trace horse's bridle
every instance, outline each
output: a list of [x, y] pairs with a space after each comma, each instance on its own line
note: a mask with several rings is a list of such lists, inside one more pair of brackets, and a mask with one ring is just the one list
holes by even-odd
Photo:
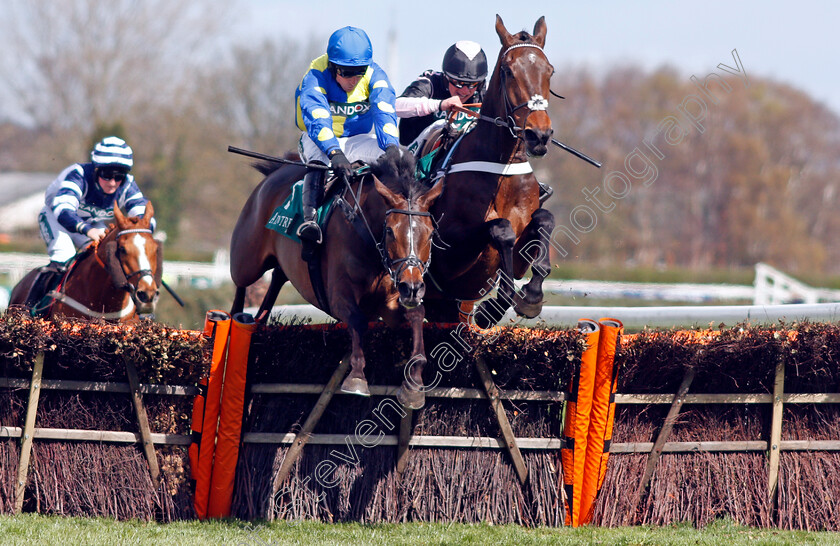
[[[142, 276], [147, 275], [154, 276], [154, 272], [149, 269], [140, 269], [126, 275], [126, 283], [121, 287], [129, 293], [130, 299], [127, 305], [118, 311], [110, 312], [99, 312], [93, 310], [62, 292], [52, 291], [48, 294], [54, 299], [90, 317], [108, 320], [118, 320], [130, 315], [142, 303], [137, 301], [136, 292], [136, 286], [127, 281], [132, 278], [138, 275]], [[138, 228], [124, 230], [116, 234], [116, 238], [126, 235], [136, 233], [144, 233], [151, 234], [153, 233], [150, 229]], [[94, 243], [93, 255], [98, 264], [107, 271], [108, 269], [105, 264], [98, 256], [98, 242]]]
[[[387, 217], [391, 214], [402, 214], [410, 216], [432, 217], [433, 223], [436, 223], [430, 212], [411, 211], [412, 202], [409, 198], [409, 210], [401, 209], [388, 209], [385, 214], [381, 240], [377, 243], [367, 220], [360, 207], [362, 185], [359, 183], [358, 194], [354, 192], [349, 180], [344, 179], [345, 191], [350, 193], [355, 198], [352, 208], [343, 197], [338, 197], [337, 202], [343, 210], [349, 221], [353, 224], [357, 217], [361, 219], [364, 227], [360, 234], [365, 238], [369, 237], [368, 241], [374, 245], [379, 254], [383, 265], [395, 285], [398, 285], [398, 278], [407, 267], [420, 267], [424, 277], [431, 262], [431, 252], [428, 260], [424, 262], [419, 259], [416, 252], [413, 231], [409, 228], [409, 243], [410, 251], [407, 257], [394, 260], [389, 256], [385, 239], [387, 231]], [[358, 172], [355, 176], [361, 176]]]
[[[141, 302], [138, 303], [136, 293], [137, 287], [129, 281], [136, 276], [142, 277], [148, 275], [154, 278], [154, 272], [150, 269], [139, 269], [125, 275], [126, 282], [122, 289], [127, 291], [136, 305], [141, 307]], [[142, 233], [151, 235], [153, 233], [151, 229], [145, 228], [134, 228], [124, 230], [117, 233], [116, 238], [131, 234]], [[120, 251], [119, 247], [117, 247], [118, 256]]]
[[[504, 101], [505, 113], [504, 117], [492, 117], [469, 111], [469, 113], [480, 120], [492, 123], [499, 127], [504, 127], [508, 129], [513, 137], [522, 140], [521, 132], [524, 131], [528, 116], [535, 111], [545, 111], [548, 107], [548, 100], [539, 94], [532, 95], [529, 100], [519, 105], [513, 106], [506, 92], [507, 86], [505, 71], [500, 68], [500, 76], [503, 101]], [[504, 57], [509, 51], [519, 48], [526, 47], [538, 49], [547, 58], [543, 48], [536, 44], [524, 43], [509, 46], [500, 56], [500, 58]], [[522, 122], [522, 126], [517, 125], [514, 115], [516, 111], [527, 106], [529, 111], [526, 115]], [[556, 94], [552, 90], [551, 94]]]
[[385, 219], [383, 222], [383, 231], [381, 243], [376, 243], [384, 265], [395, 286], [397, 286], [399, 277], [406, 268], [413, 267], [418, 267], [421, 271], [421, 278], [425, 275], [428, 270], [431, 260], [431, 251], [428, 258], [425, 262], [421, 261], [417, 255], [415, 246], [414, 233], [410, 226], [408, 231], [409, 243], [409, 255], [404, 258], [400, 258], [396, 260], [392, 260], [389, 254], [385, 239], [387, 231], [387, 217], [391, 214], [401, 214], [410, 216], [431, 217], [431, 212], [423, 212], [401, 209], [388, 209], [385, 214]]

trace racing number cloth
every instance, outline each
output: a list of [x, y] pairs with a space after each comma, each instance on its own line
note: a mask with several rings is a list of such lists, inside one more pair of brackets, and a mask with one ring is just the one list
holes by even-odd
[[578, 366], [574, 370], [566, 407], [564, 427], [564, 447], [561, 451], [566, 501], [566, 524], [575, 527], [590, 522], [593, 514], [595, 498], [603, 483], [606, 472], [614, 418], [616, 381], [618, 368], [614, 361], [617, 345], [623, 326], [619, 320], [606, 318], [596, 322], [586, 318], [579, 321], [578, 328], [587, 338], [587, 347]]

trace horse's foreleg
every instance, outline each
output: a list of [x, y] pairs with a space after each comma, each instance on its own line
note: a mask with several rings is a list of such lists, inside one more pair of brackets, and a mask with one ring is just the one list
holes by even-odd
[[550, 273], [551, 268], [548, 237], [553, 231], [555, 223], [552, 213], [544, 209], [538, 209], [534, 213], [521, 238], [524, 243], [517, 253], [531, 267], [532, 275], [531, 279], [517, 294], [515, 308], [517, 314], [530, 318], [536, 317], [541, 312], [543, 305], [543, 281]]
[[237, 286], [235, 292], [234, 298], [230, 313], [232, 316], [243, 311], [246, 292], [246, 287]]
[[362, 349], [362, 338], [367, 329], [367, 320], [360, 311], [356, 311], [347, 322], [351, 335], [351, 340], [352, 346], [350, 360], [351, 370], [348, 376], [342, 383], [341, 390], [348, 393], [357, 394], [364, 396], [370, 396], [368, 385], [364, 372], [365, 364], [365, 358]]
[[405, 378], [396, 396], [398, 401], [404, 406], [410, 409], [421, 409], [425, 403], [424, 385], [422, 375], [426, 362], [423, 334], [423, 324], [425, 313], [424, 307], [421, 305], [412, 309], [405, 311], [405, 317], [412, 330], [412, 355], [406, 365], [404, 373]]
[[256, 322], [261, 323], [266, 322], [270, 315], [270, 312], [273, 307], [279, 293], [282, 287], [288, 279], [284, 272], [279, 267], [275, 267], [272, 272], [271, 281], [256, 316]]
[[513, 282], [514, 275], [513, 264], [513, 252], [516, 236], [511, 224], [507, 219], [499, 218], [487, 223], [488, 234], [490, 243], [499, 253], [501, 261], [501, 266], [499, 270], [499, 284], [496, 297], [492, 300], [485, 301], [477, 307], [473, 316], [475, 323], [482, 328], [487, 328], [499, 322], [507, 310], [512, 306], [515, 293], [515, 288]]

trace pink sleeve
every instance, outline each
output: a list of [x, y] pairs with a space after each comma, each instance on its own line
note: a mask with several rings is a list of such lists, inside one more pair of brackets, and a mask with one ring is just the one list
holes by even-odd
[[397, 97], [395, 106], [397, 117], [402, 118], [419, 117], [428, 115], [438, 111], [440, 106], [441, 100], [433, 99], [426, 97]]

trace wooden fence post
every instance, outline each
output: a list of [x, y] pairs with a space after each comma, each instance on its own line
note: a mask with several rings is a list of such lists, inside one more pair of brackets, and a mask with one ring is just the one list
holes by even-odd
[[271, 508], [268, 520], [274, 520], [274, 500], [283, 483], [288, 476], [293, 466], [310, 437], [312, 431], [317, 424], [343, 378], [349, 367], [350, 355], [347, 355], [340, 363], [322, 392], [314, 408], [310, 413], [286, 454], [277, 475], [274, 480], [272, 490], [272, 498], [269, 504]]
[[486, 392], [496, 416], [507, 448], [513, 461], [520, 483], [523, 484], [526, 482], [528, 475], [527, 467], [517, 444], [516, 439], [506, 415], [503, 405], [499, 397], [499, 391], [485, 362], [482, 357], [476, 357], [476, 366]]
[[676, 393], [666, 418], [648, 457], [646, 468], [629, 510], [625, 516], [624, 525], [629, 525], [635, 523], [636, 515], [639, 506], [643, 500], [659, 458], [676, 421], [689, 388], [696, 374], [695, 368], [690, 367], [686, 370], [683, 380]]
[[777, 358], [775, 373], [771, 427], [771, 433], [769, 449], [768, 488], [768, 492], [775, 512], [777, 502], [778, 484], [780, 461], [780, 448], [784, 405], [783, 407], [784, 389], [785, 361], [783, 354], [781, 352]]
[[39, 401], [44, 360], [44, 354], [42, 350], [37, 355], [34, 363], [24, 427], [22, 434], [22, 441], [18, 467], [14, 513], [18, 514], [22, 511], [30, 461], [38, 405]]
[[140, 390], [139, 379], [135, 365], [129, 358], [124, 359], [132, 400], [137, 418], [142, 446], [144, 453], [149, 465], [150, 475], [154, 486], [159, 485], [160, 471], [155, 450], [154, 445], [151, 439], [151, 433], [147, 415]]

